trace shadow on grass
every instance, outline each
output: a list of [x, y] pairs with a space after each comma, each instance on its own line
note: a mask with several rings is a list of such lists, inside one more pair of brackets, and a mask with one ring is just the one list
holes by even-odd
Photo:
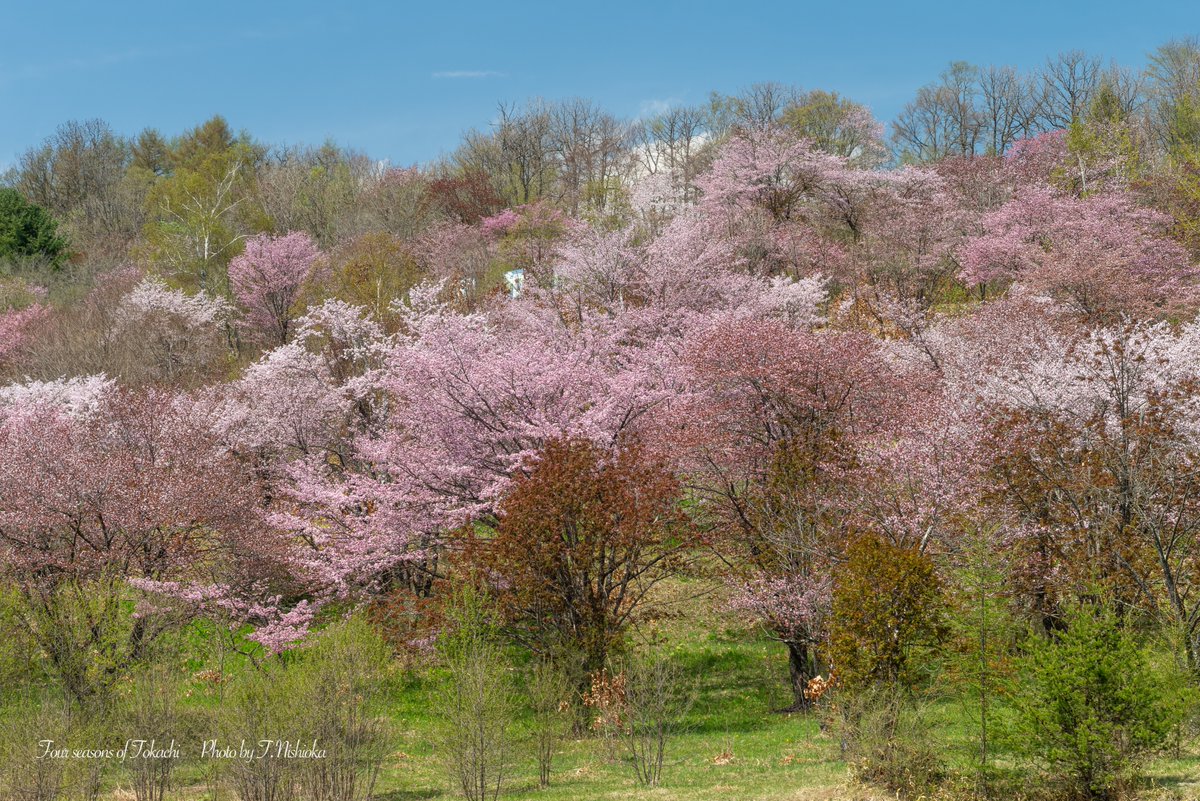
[[399, 789], [380, 794], [372, 794], [372, 801], [423, 801], [428, 799], [439, 798], [442, 794], [437, 790], [428, 789], [420, 790], [406, 790]]
[[696, 699], [687, 720], [687, 731], [691, 733], [746, 733], [778, 725], [778, 711], [792, 700], [783, 696], [784, 686], [769, 672], [773, 661], [759, 649], [722, 646], [702, 648], [680, 654], [676, 657], [684, 670], [691, 687], [696, 693]]
[[1143, 778], [1139, 783], [1143, 790], [1166, 790], [1172, 792], [1172, 797], [1187, 798], [1193, 798], [1200, 797], [1200, 773], [1193, 768], [1191, 773], [1179, 772], [1187, 768], [1181, 766], [1173, 766], [1169, 772], [1158, 773], [1151, 777]]

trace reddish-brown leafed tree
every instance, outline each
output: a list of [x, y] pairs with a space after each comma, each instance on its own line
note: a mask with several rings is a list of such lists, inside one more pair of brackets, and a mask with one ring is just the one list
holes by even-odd
[[467, 551], [472, 564], [490, 579], [517, 635], [536, 649], [574, 648], [588, 671], [600, 670], [630, 624], [655, 612], [650, 594], [655, 585], [681, 568], [693, 543], [689, 521], [679, 507], [680, 487], [669, 471], [645, 458], [639, 447], [626, 447], [612, 454], [582, 438], [550, 440], [527, 475], [517, 479], [502, 503], [494, 537], [474, 538]]

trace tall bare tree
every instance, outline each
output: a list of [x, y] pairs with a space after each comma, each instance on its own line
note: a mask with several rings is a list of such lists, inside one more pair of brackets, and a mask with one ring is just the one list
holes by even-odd
[[707, 108], [692, 106], [675, 106], [653, 117], [642, 120], [630, 129], [630, 140], [641, 170], [644, 174], [672, 173], [678, 177], [680, 198], [685, 203], [694, 199], [695, 191], [692, 182], [699, 170], [699, 155], [703, 144], [709, 136]]
[[1085, 115], [1101, 83], [1104, 71], [1100, 59], [1077, 50], [1060, 53], [1057, 57], [1049, 58], [1040, 73], [1044, 91], [1044, 100], [1041, 106], [1040, 121], [1048, 129], [1066, 129]]
[[980, 107], [980, 91], [978, 87], [978, 68], [964, 62], [954, 62], [941, 74], [939, 82], [921, 87], [915, 99], [906, 106], [893, 124], [893, 139], [902, 157], [917, 161], [930, 161], [954, 155], [970, 156], [976, 153], [983, 137], [985, 116]]
[[1036, 82], [1020, 74], [1011, 66], [993, 66], [979, 70], [980, 112], [984, 120], [983, 149], [990, 154], [1003, 154], [1013, 142], [1036, 133], [1036, 122], [1042, 99], [1042, 94]]
[[556, 193], [561, 204], [576, 215], [585, 204], [602, 210], [614, 191], [631, 173], [632, 160], [627, 148], [629, 125], [601, 109], [593, 102], [577, 98], [552, 105], [549, 109], [549, 144], [558, 164]]
[[552, 187], [556, 172], [551, 140], [551, 109], [540, 99], [527, 102], [523, 108], [512, 104], [501, 104], [498, 109], [498, 117], [491, 132], [469, 131], [454, 157], [455, 165], [464, 170], [479, 170], [490, 176], [497, 193], [511, 206], [529, 203], [545, 195]]

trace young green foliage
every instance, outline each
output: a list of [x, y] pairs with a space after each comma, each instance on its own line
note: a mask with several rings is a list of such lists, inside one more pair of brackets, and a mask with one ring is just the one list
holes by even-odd
[[1021, 681], [1014, 692], [1017, 715], [1014, 741], [1020, 750], [1045, 765], [1070, 797], [1082, 799], [1115, 799], [1124, 783], [1135, 776], [1140, 762], [1148, 755], [1165, 747], [1181, 712], [1170, 677], [1154, 667], [1149, 654], [1109, 606], [1093, 603], [1078, 603], [1067, 607], [1063, 629], [1049, 636], [1032, 635], [1020, 667]]

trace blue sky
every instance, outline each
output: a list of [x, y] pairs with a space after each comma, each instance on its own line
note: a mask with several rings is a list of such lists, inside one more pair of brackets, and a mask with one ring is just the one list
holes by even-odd
[[701, 102], [712, 89], [730, 93], [763, 79], [833, 90], [868, 104], [882, 120], [890, 118], [952, 59], [1032, 67], [1052, 53], [1078, 48], [1140, 66], [1149, 50], [1173, 37], [1200, 33], [1200, 2], [1129, 0], [1010, 2], [831, 1], [639, 2], [383, 2], [198, 2], [77, 2], [0, 0], [0, 169], [67, 119], [104, 118], [119, 132], [132, 134], [149, 125], [173, 135], [219, 112], [264, 142], [317, 143], [329, 138], [398, 164], [425, 162], [453, 149], [464, 129], [489, 125], [499, 101], [580, 96], [590, 98], [619, 115], [633, 117], [665, 104]]

